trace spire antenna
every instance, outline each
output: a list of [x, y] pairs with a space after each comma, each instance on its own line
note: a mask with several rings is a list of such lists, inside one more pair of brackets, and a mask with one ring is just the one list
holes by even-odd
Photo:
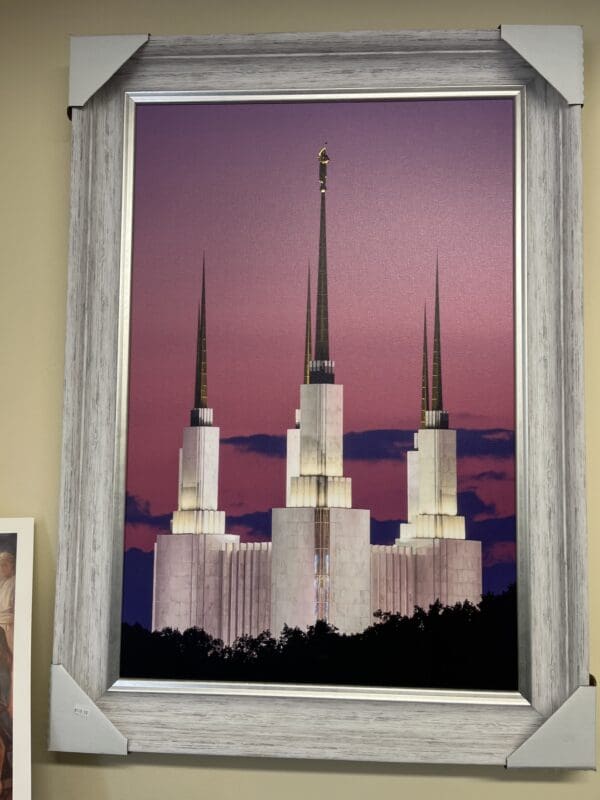
[[429, 411], [429, 381], [428, 358], [427, 325], [426, 303], [424, 309], [423, 345], [422, 372], [421, 411], [420, 428], [426, 428], [426, 412]]
[[329, 346], [328, 313], [327, 245], [326, 238], [326, 202], [327, 180], [327, 168], [330, 161], [325, 145], [318, 153], [319, 168], [320, 212], [319, 247], [317, 288], [316, 324], [314, 359], [311, 363], [311, 383], [334, 383], [333, 363], [330, 359]]
[[305, 346], [304, 369], [304, 384], [310, 384], [310, 367], [312, 347], [312, 333], [311, 329], [312, 325], [311, 320], [311, 278], [310, 259], [308, 265], [307, 297], [306, 308]]
[[208, 410], [207, 387], [207, 354], [206, 331], [206, 297], [205, 274], [205, 254], [203, 251], [201, 300], [198, 309], [197, 339], [196, 346], [196, 364], [194, 406], [191, 413], [191, 425], [195, 426], [212, 423], [212, 415]]

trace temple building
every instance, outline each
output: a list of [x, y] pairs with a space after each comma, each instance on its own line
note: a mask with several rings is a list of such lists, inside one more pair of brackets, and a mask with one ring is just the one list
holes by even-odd
[[444, 605], [452, 605], [467, 599], [475, 603], [481, 598], [482, 584], [481, 541], [466, 540], [465, 518], [457, 513], [457, 454], [456, 431], [449, 427], [449, 415], [443, 405], [442, 362], [439, 288], [439, 266], [436, 262], [434, 334], [431, 401], [429, 394], [429, 375], [426, 312], [424, 317], [420, 428], [414, 435], [414, 449], [407, 453], [407, 522], [400, 525], [399, 536], [392, 546], [373, 546], [371, 564], [371, 601], [373, 609], [393, 609], [403, 614], [410, 614], [415, 606], [426, 608], [437, 598]]
[[158, 630], [168, 627], [184, 630], [191, 627], [201, 628], [214, 637], [230, 642], [245, 633], [255, 635], [270, 627], [270, 542], [241, 543], [239, 536], [225, 533], [225, 512], [218, 509], [218, 486], [220, 429], [213, 425], [213, 410], [207, 404], [206, 292], [205, 267], [203, 258], [202, 290], [198, 319], [194, 405], [190, 413], [190, 425], [183, 430], [183, 442], [179, 454], [179, 476], [178, 507], [172, 514], [171, 535], [158, 535], [154, 550], [154, 564], [152, 629]]
[[300, 389], [300, 409], [296, 413], [296, 428], [288, 431], [286, 469], [287, 499], [285, 508], [272, 509], [271, 615], [272, 629], [278, 632], [285, 625], [304, 628], [322, 618], [344, 632], [360, 632], [371, 623], [370, 586], [370, 515], [368, 510], [353, 509], [351, 479], [343, 475], [343, 386], [335, 383], [334, 366], [329, 349], [326, 221], [327, 166], [330, 160], [324, 147], [319, 154], [320, 219], [315, 343], [314, 356], [310, 359], [310, 293], [307, 302], [307, 315], [304, 382]]
[[373, 623], [376, 610], [412, 615], [415, 606], [427, 607], [438, 599], [445, 605], [468, 600], [479, 603], [482, 588], [481, 543], [465, 539], [465, 519], [457, 513], [456, 433], [443, 406], [439, 271], [436, 265], [432, 390], [430, 399], [426, 318], [424, 323], [421, 422], [407, 457], [408, 505], [407, 522], [400, 525], [399, 535], [393, 545], [370, 545], [370, 510], [352, 508], [352, 480], [343, 473], [343, 386], [335, 383], [335, 365], [330, 356], [328, 303], [326, 201], [329, 158], [325, 147], [318, 153], [320, 210], [315, 342], [312, 347], [310, 268], [308, 277], [303, 380], [294, 426], [287, 431], [286, 474], [286, 507], [272, 509], [272, 542], [242, 543], [238, 535], [226, 534], [225, 512], [218, 509], [219, 428], [213, 425], [213, 410], [208, 406], [207, 361], [206, 273], [203, 259], [201, 299], [198, 314], [194, 403], [180, 449], [178, 507], [172, 514], [171, 535], [159, 535], [154, 549], [153, 629], [198, 627], [229, 644], [244, 633], [254, 636], [268, 629], [277, 637], [284, 626], [304, 628], [323, 619], [344, 633], [359, 632]]

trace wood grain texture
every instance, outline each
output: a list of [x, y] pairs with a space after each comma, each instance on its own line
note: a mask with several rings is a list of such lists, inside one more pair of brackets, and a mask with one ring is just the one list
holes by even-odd
[[286, 56], [311, 53], [324, 53], [340, 55], [389, 52], [418, 52], [457, 51], [461, 53], [475, 51], [489, 52], [494, 51], [506, 53], [506, 48], [501, 38], [499, 29], [483, 30], [432, 31], [428, 30], [278, 33], [238, 35], [151, 37], [149, 44], [140, 56], [143, 61], [159, 58], [172, 59], [212, 57], [216, 55], [228, 57], [276, 54]]
[[527, 514], [519, 523], [519, 567], [522, 604], [528, 609], [522, 613], [528, 635], [522, 654], [522, 688], [537, 710], [547, 716], [557, 709], [577, 686], [587, 683], [586, 606], [586, 542], [585, 519], [582, 358], [583, 353], [581, 227], [581, 189], [579, 109], [568, 107], [555, 90], [539, 78], [526, 89], [527, 119], [527, 244], [526, 288], [527, 410], [523, 433], [527, 441]]
[[567, 650], [568, 654], [566, 688], [567, 693], [589, 683], [588, 564], [585, 469], [583, 293], [583, 243], [581, 214], [583, 183], [581, 141], [581, 106], [561, 106], [562, 157], [562, 249], [563, 253], [562, 276], [562, 330], [564, 366], [563, 375], [565, 489], [565, 510], [566, 514], [565, 537], [567, 619]]
[[529, 707], [505, 707], [477, 705], [340, 700], [268, 698], [114, 693], [109, 692], [97, 704], [127, 738], [130, 751], [152, 751], [234, 755], [425, 763], [504, 764], [507, 756], [540, 726], [543, 718]]
[[56, 599], [56, 629], [53, 662], [64, 666], [91, 698], [99, 697], [118, 675], [115, 656], [118, 635], [123, 555], [122, 509], [114, 509], [116, 472], [114, 468], [116, 433], [117, 337], [119, 308], [122, 100], [107, 88], [96, 94], [85, 109], [73, 109], [72, 204], [63, 432], [62, 485]]
[[504, 42], [504, 49], [490, 51], [450, 49], [434, 50], [402, 50], [399, 42], [395, 50], [385, 48], [344, 53], [345, 42], [340, 43], [341, 51], [324, 48], [291, 55], [254, 52], [246, 56], [227, 56], [225, 51], [191, 57], [155, 58], [145, 56], [154, 44], [153, 38], [116, 73], [123, 81], [135, 81], [137, 91], [316, 91], [342, 89], [386, 90], [403, 89], [409, 91], [448, 88], [462, 89], [495, 88], [521, 85], [533, 79], [534, 71]]
[[[580, 120], [578, 108], [569, 108], [494, 31], [411, 32], [152, 38], [83, 109], [73, 109], [72, 192], [62, 478], [54, 656], [129, 740], [133, 750], [449, 763], [504, 763], [505, 759], [577, 686], [587, 682], [586, 576], [582, 385]], [[524, 414], [517, 438], [528, 472], [522, 479], [518, 544], [521, 687], [534, 708], [479, 704], [370, 701], [107, 692], [118, 675], [118, 643], [121, 603], [124, 483], [124, 394], [119, 392], [121, 353], [128, 331], [119, 332], [122, 164], [125, 92], [320, 92], [458, 89], [488, 90], [527, 86], [524, 128], [527, 153], [525, 198], [526, 256], [524, 291]]]

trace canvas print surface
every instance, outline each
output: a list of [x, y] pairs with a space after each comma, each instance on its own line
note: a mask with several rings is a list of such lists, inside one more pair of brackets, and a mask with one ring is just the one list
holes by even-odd
[[139, 105], [136, 114], [133, 246], [129, 371], [122, 676], [332, 684], [516, 689], [514, 286], [514, 112], [509, 97], [373, 101]]

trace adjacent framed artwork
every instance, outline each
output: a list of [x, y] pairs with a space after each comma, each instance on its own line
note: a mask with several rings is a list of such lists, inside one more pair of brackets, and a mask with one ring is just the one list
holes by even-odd
[[0, 796], [5, 800], [31, 798], [31, 644], [33, 553], [33, 534], [34, 522], [32, 518], [0, 518]]
[[[505, 25], [499, 31], [324, 34], [234, 37], [83, 37], [73, 41], [71, 87], [73, 154], [70, 275], [60, 541], [51, 701], [51, 748], [87, 752], [149, 751], [398, 761], [587, 767], [593, 766], [593, 687], [588, 686], [581, 358], [580, 29]], [[79, 55], [94, 47], [105, 72], [87, 73]], [[559, 70], [546, 56], [560, 51]]]

